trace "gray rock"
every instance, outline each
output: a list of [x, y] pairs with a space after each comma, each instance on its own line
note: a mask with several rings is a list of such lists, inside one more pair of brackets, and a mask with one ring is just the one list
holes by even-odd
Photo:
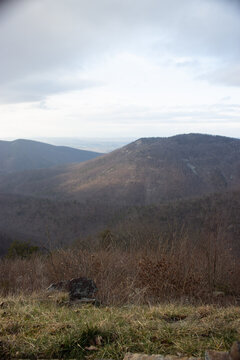
[[128, 353], [127, 353], [124, 358], [124, 360], [201, 360], [198, 358], [178, 356], [174, 356], [169, 355], [165, 356], [161, 355], [154, 355], [140, 354], [134, 353], [136, 354]]
[[97, 288], [96, 285], [93, 280], [82, 277], [78, 278], [77, 278], [70, 280], [69, 285], [69, 296], [71, 301], [79, 299], [88, 298], [86, 299], [93, 298], [95, 293], [97, 292]]
[[236, 341], [232, 344], [232, 346], [229, 352], [222, 352], [218, 351], [208, 350], [205, 352], [205, 360], [240, 360], [240, 342]]
[[211, 350], [207, 350], [205, 353], [205, 360], [231, 360], [228, 352], [223, 352]]
[[[205, 353], [205, 360], [240, 360], [240, 342], [235, 341], [237, 342], [234, 342], [229, 352], [223, 352], [219, 351], [207, 350]], [[124, 358], [124, 360], [204, 360], [200, 358], [178, 356], [166, 355], [168, 356], [158, 355], [134, 354], [128, 353], [127, 353]]]
[[127, 353], [124, 358], [124, 360], [165, 360], [164, 356], [160, 355], [153, 355], [139, 354], [135, 354]]
[[47, 291], [67, 291], [69, 294], [70, 301], [81, 300], [81, 302], [95, 302], [94, 295], [97, 291], [97, 288], [95, 283], [93, 280], [82, 277], [78, 277], [80, 278], [74, 278], [70, 280], [57, 282], [50, 285], [47, 289]]

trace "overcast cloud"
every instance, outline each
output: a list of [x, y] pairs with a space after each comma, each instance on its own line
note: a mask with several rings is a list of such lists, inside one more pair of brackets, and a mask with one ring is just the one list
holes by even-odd
[[[118, 136], [170, 135], [180, 130], [183, 132], [198, 131], [240, 136], [240, 114], [239, 110], [240, 80], [240, 7], [238, 1], [203, 0], [90, 0], [19, 0], [0, 6], [0, 122], [2, 137], [13, 136], [19, 137], [44, 136]], [[183, 123], [179, 129], [179, 122]]]

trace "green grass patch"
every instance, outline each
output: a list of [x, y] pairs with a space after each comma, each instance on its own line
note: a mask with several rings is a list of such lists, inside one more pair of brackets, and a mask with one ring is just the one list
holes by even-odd
[[240, 308], [231, 306], [224, 308], [212, 306], [184, 306], [175, 304], [152, 306], [95, 307], [91, 305], [69, 307], [63, 294], [55, 297], [47, 298], [38, 296], [24, 297], [10, 297], [0, 299], [0, 359], [10, 359], [15, 358], [24, 359], [68, 359], [72, 358], [85, 359], [123, 359], [125, 352], [136, 352], [152, 354], [167, 354], [193, 356], [202, 356], [206, 349], [228, 350], [232, 342], [240, 338]]

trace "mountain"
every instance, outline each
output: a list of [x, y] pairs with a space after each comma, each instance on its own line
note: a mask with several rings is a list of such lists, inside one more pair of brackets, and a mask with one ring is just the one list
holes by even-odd
[[61, 167], [34, 171], [3, 177], [0, 181], [0, 192], [40, 197], [49, 197], [57, 199], [75, 199], [84, 203], [90, 201], [94, 203], [119, 206], [156, 204], [173, 200], [199, 196], [212, 193], [239, 189], [240, 179], [240, 139], [198, 134], [177, 135], [169, 138], [143, 138], [111, 153], [81, 164], [72, 164]]
[[208, 228], [217, 228], [223, 235], [223, 226], [226, 241], [233, 239], [240, 250], [239, 238], [240, 230], [238, 223], [240, 212], [240, 140], [226, 137], [195, 134], [189, 134], [163, 138], [143, 138], [110, 153], [82, 163], [65, 165], [45, 169], [33, 170], [0, 176], [0, 244], [4, 244], [4, 250], [11, 239], [30, 240], [34, 242], [52, 246], [69, 244], [74, 240], [91, 236], [96, 240], [96, 234], [109, 227], [119, 241], [132, 242], [131, 238], [147, 241], [153, 237], [157, 239], [180, 237], [184, 228], [192, 238], [208, 238], [210, 233], [216, 231]]
[[92, 159], [102, 154], [99, 153], [75, 149], [70, 147], [49, 145], [45, 143], [28, 140], [21, 139], [13, 141], [0, 141], [0, 173], [9, 173], [33, 169], [47, 168], [67, 163], [82, 162]]

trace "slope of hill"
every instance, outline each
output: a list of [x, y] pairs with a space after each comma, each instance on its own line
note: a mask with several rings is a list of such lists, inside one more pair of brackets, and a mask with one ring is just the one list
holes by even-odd
[[73, 164], [59, 168], [33, 171], [3, 178], [0, 182], [0, 191], [4, 192], [42, 197], [67, 198], [96, 202], [100, 204], [109, 204], [118, 206], [156, 204], [161, 202], [225, 191], [238, 189], [240, 181], [240, 140], [226, 137], [195, 134], [181, 135], [168, 138], [146, 138], [138, 140], [118, 150], [82, 164]]
[[99, 234], [107, 229], [111, 232], [111, 237], [119, 247], [138, 246], [146, 244], [154, 247], [160, 242], [174, 242], [183, 241], [187, 237], [190, 241], [203, 243], [209, 240], [212, 236], [219, 241], [223, 241], [227, 244], [231, 243], [238, 253], [240, 253], [240, 191], [236, 192], [225, 192], [221, 194], [213, 194], [198, 198], [175, 201], [163, 204], [133, 207], [102, 206], [92, 202], [86, 203], [75, 201], [59, 201], [14, 195], [0, 195], [0, 256], [6, 251], [12, 240], [28, 241], [48, 247], [56, 247], [68, 245], [75, 241], [80, 244], [95, 245], [99, 240]]
[[101, 155], [100, 153], [75, 149], [73, 148], [61, 146], [55, 146], [44, 143], [28, 140], [19, 139], [14, 141], [0, 141], [0, 173], [8, 173], [33, 169], [46, 168], [67, 163], [81, 162], [89, 160]]
[[[81, 164], [69, 164], [63, 166], [4, 175], [0, 176], [0, 242], [4, 243], [5, 250], [10, 239], [25, 239], [47, 244], [49, 240], [55, 245], [69, 243], [76, 238], [91, 235], [109, 227], [120, 235], [119, 239], [131, 240], [126, 238], [126, 233], [133, 234], [133, 237], [145, 240], [150, 238], [149, 234], [157, 233], [157, 238], [168, 236], [170, 230], [180, 234], [183, 224], [194, 237], [199, 237], [196, 230], [206, 225], [205, 234], [209, 234], [207, 228], [216, 212], [220, 223], [223, 218], [229, 228], [227, 232], [229, 239], [235, 239], [239, 246], [238, 237], [240, 233], [237, 220], [232, 225], [232, 218], [239, 219], [240, 189], [240, 140], [225, 137], [194, 134], [176, 136], [169, 138], [157, 138], [141, 139], [111, 153]], [[207, 199], [200, 200], [204, 196], [210, 196], [210, 206]], [[179, 203], [175, 209], [175, 201]]]

